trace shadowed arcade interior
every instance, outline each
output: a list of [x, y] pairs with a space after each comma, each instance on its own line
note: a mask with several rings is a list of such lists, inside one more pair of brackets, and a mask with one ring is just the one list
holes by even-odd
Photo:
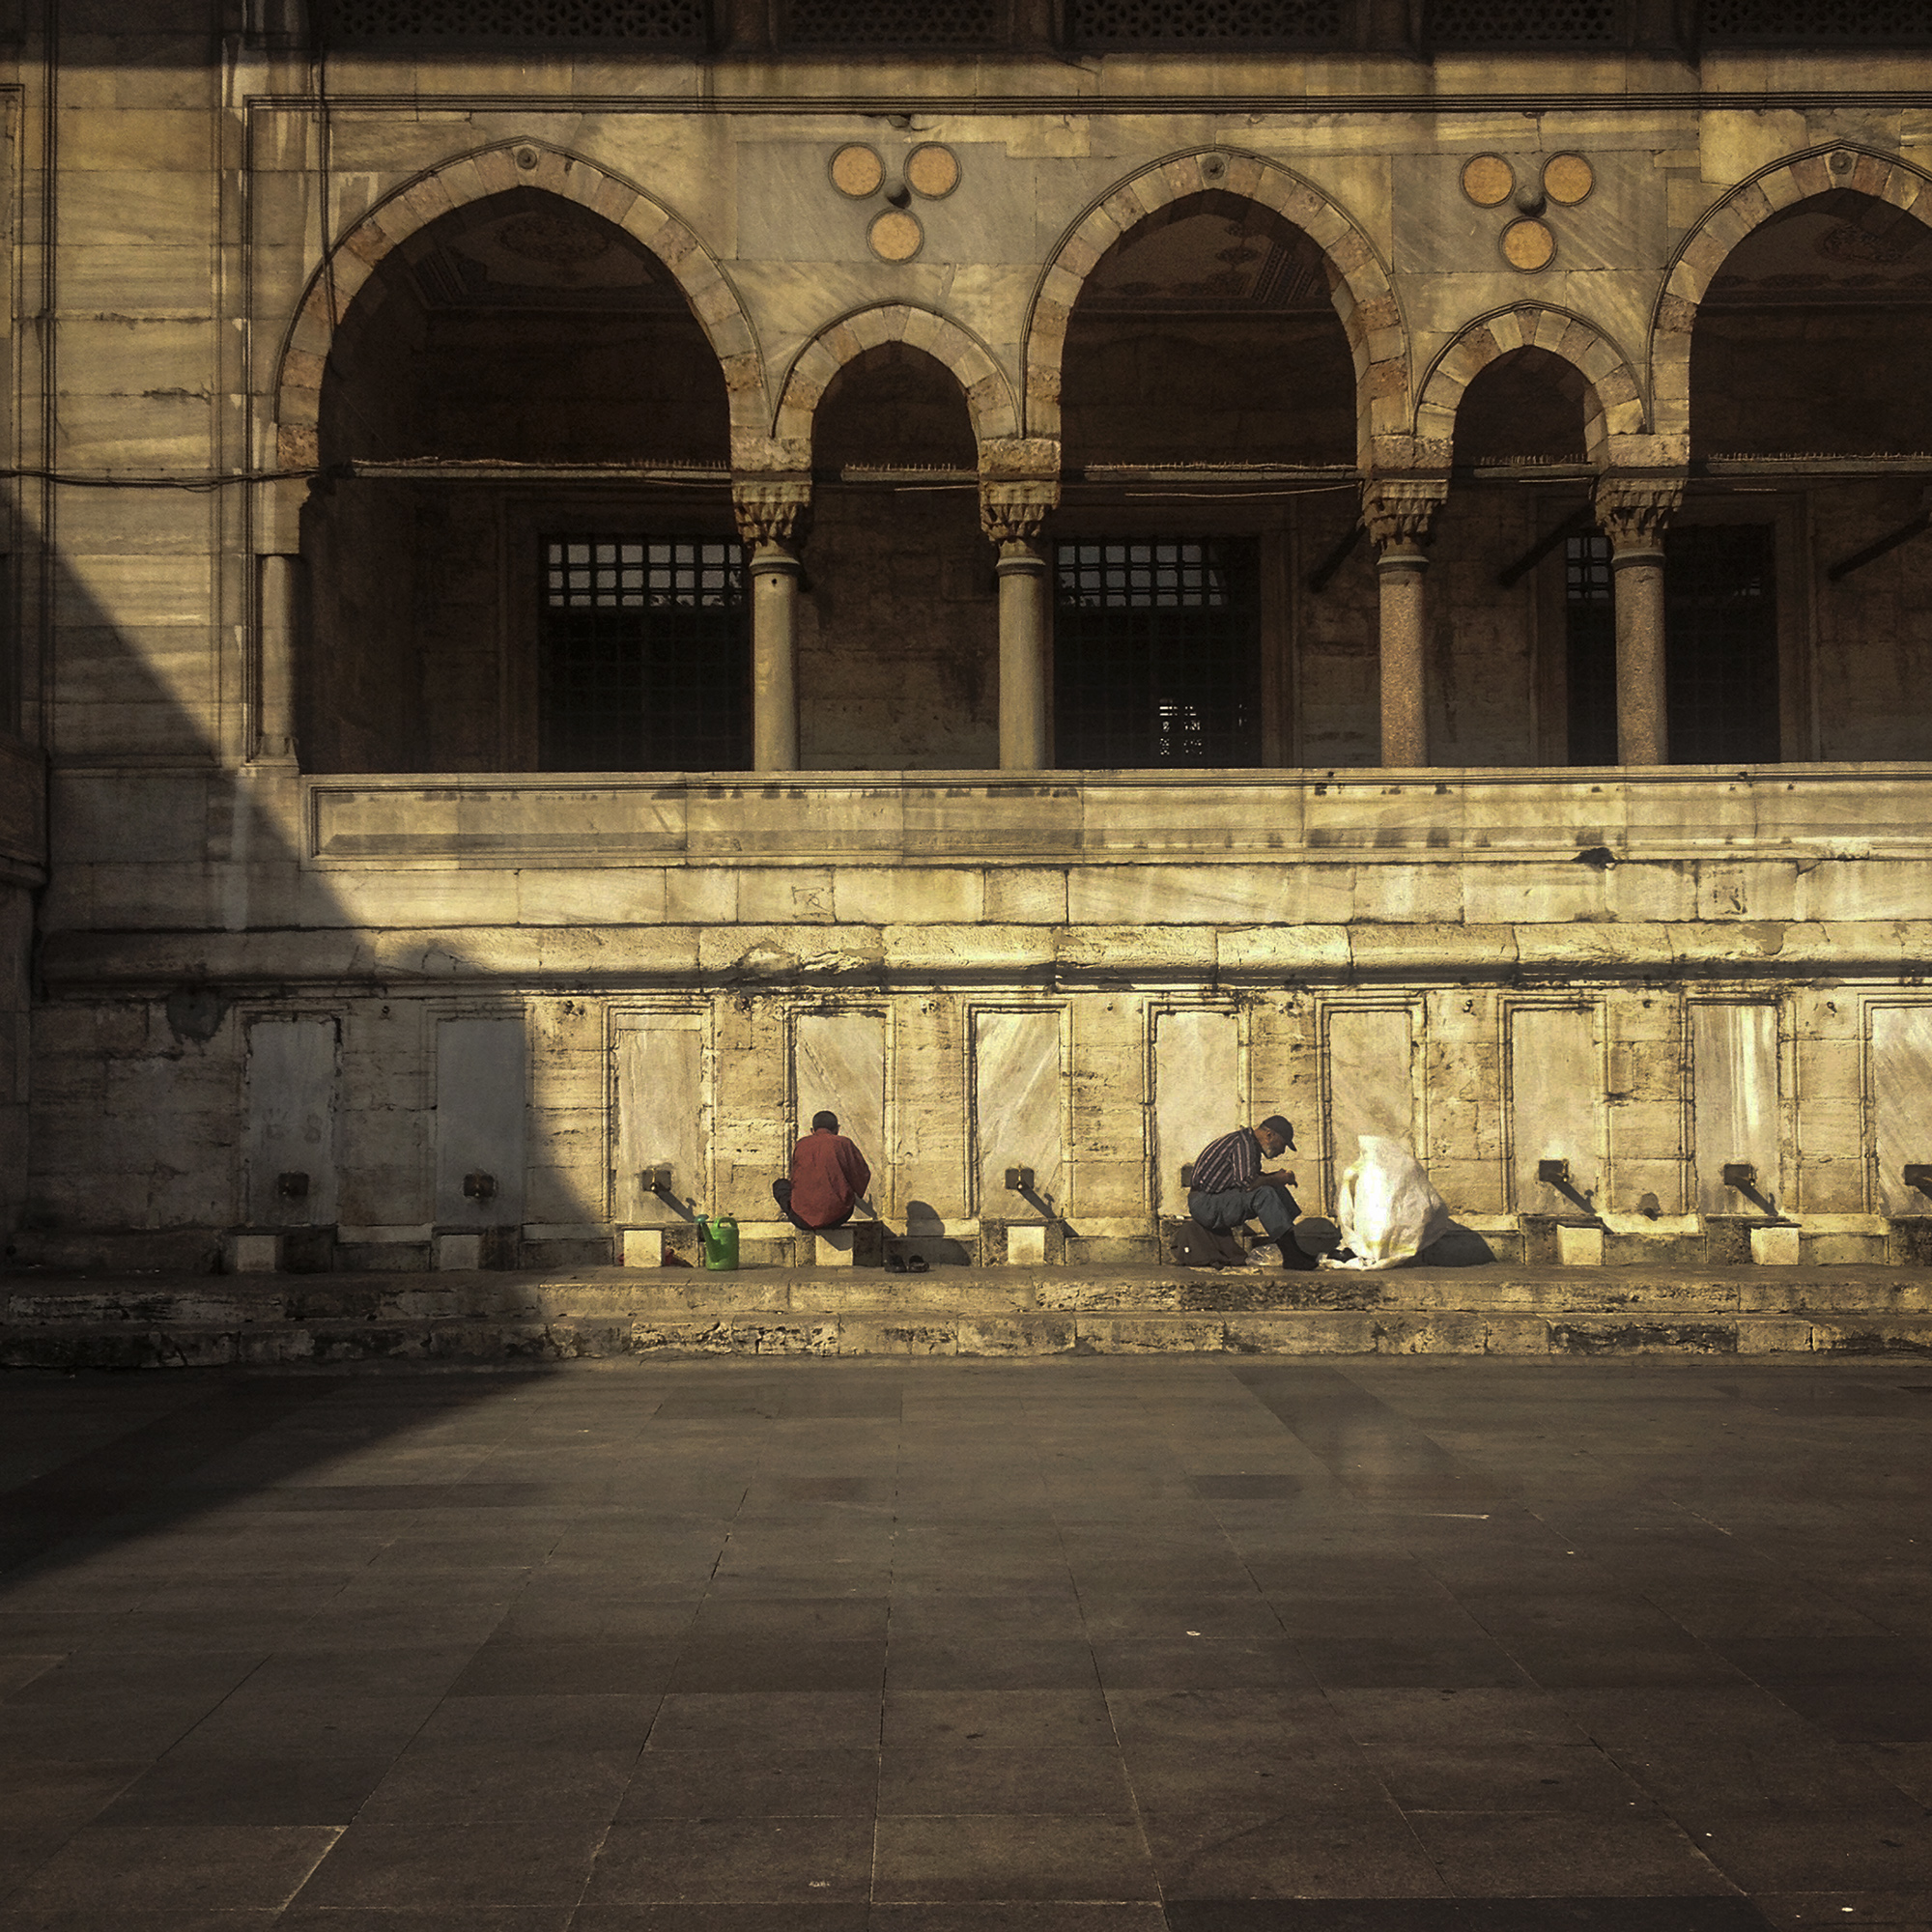
[[810, 588], [804, 602], [799, 671], [800, 754], [804, 767], [820, 769], [972, 769], [998, 766], [998, 642], [992, 550], [980, 526], [976, 439], [967, 401], [954, 375], [932, 355], [900, 342], [866, 350], [838, 369], [813, 415], [813, 502], [805, 558]]
[[[314, 594], [298, 724], [305, 769], [332, 772], [682, 768], [743, 763], [749, 655], [742, 622], [704, 614], [742, 607], [727, 491], [728, 413], [719, 360], [668, 269], [612, 223], [555, 196], [522, 187], [465, 206], [417, 233], [385, 259], [353, 303], [332, 349], [323, 385], [319, 444], [324, 470], [304, 516], [303, 546]], [[554, 618], [553, 571], [571, 564], [657, 567], [642, 601], [623, 595], [643, 581], [612, 577], [601, 630], [585, 617]], [[659, 547], [654, 554], [553, 554], [563, 543]], [[695, 472], [680, 480], [624, 475], [642, 467]], [[690, 674], [692, 638], [711, 656], [702, 677]]]
[[1353, 476], [1357, 382], [1350, 347], [1332, 300], [1333, 269], [1305, 232], [1247, 198], [1211, 188], [1153, 212], [1109, 249], [1086, 279], [1067, 327], [1061, 381], [1066, 483], [1056, 532], [1055, 739], [1057, 763], [1070, 768], [1249, 767], [1293, 762], [1293, 615], [1285, 574], [1301, 484], [1283, 480], [1282, 471]]

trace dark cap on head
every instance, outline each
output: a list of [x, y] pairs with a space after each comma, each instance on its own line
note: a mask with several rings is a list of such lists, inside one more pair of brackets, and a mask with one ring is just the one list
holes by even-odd
[[825, 1129], [837, 1133], [840, 1125], [836, 1114], [828, 1110], [821, 1110], [812, 1116], [811, 1124], [812, 1130]]
[[1289, 1150], [1295, 1150], [1293, 1125], [1287, 1119], [1278, 1115], [1270, 1115], [1259, 1124], [1269, 1129], [1282, 1139]]

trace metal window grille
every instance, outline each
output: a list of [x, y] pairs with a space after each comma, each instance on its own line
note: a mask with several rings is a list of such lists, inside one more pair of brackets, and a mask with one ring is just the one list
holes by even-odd
[[1717, 44], [1822, 43], [1870, 43], [1882, 42], [1925, 42], [1932, 39], [1932, 0], [1704, 0], [1702, 14], [1703, 39]]
[[1779, 694], [1774, 527], [1768, 525], [1687, 526], [1667, 532], [1665, 547], [1665, 683], [1667, 747], [1670, 762], [1724, 764], [1776, 762], [1779, 755]]
[[861, 48], [878, 45], [929, 46], [990, 45], [1000, 41], [1003, 10], [999, 0], [926, 0], [917, 6], [908, 0], [791, 0], [786, 13], [783, 39], [788, 45]]
[[412, 38], [608, 40], [698, 47], [707, 42], [707, 0], [317, 0], [319, 20], [328, 41], [345, 42]]
[[1623, 34], [1618, 0], [1435, 0], [1429, 11], [1429, 39], [1437, 47], [1482, 47], [1605, 45], [1622, 43]]
[[1235, 767], [1258, 764], [1261, 751], [1259, 568], [1253, 541], [1252, 540], [1065, 542], [1056, 547], [1055, 686], [1057, 763], [1071, 768]]
[[595, 536], [542, 539], [543, 584], [539, 627], [539, 748], [543, 770], [742, 770], [750, 759], [750, 628], [743, 551], [735, 539]]
[[1070, 0], [1067, 12], [1068, 36], [1076, 45], [1226, 43], [1320, 44], [1340, 39], [1343, 25], [1342, 0]]
[[1566, 711], [1568, 761], [1576, 766], [1613, 765], [1618, 760], [1614, 615], [1610, 542], [1600, 534], [1567, 538], [1565, 548]]

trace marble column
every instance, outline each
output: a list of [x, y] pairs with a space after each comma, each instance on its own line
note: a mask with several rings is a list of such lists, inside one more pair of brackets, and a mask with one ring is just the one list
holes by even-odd
[[260, 649], [257, 675], [254, 758], [257, 762], [287, 763], [295, 761], [295, 694], [297, 659], [305, 580], [305, 564], [298, 554], [266, 554], [257, 559]]
[[1424, 586], [1433, 519], [1448, 494], [1446, 480], [1435, 478], [1388, 478], [1372, 481], [1364, 487], [1363, 520], [1378, 552], [1380, 709], [1380, 765], [1385, 768], [1421, 768], [1429, 763], [1425, 669], [1426, 607]]
[[753, 769], [762, 771], [796, 770], [800, 764], [797, 692], [797, 635], [802, 568], [797, 553], [810, 501], [809, 478], [740, 478], [734, 484], [734, 508], [741, 538], [748, 552], [753, 639]]
[[1665, 764], [1668, 754], [1665, 690], [1664, 531], [1684, 494], [1682, 478], [1605, 476], [1596, 485], [1594, 499], [1599, 521], [1611, 542], [1616, 647], [1618, 754], [1621, 765], [1653, 766]]
[[981, 526], [998, 550], [999, 675], [999, 746], [1002, 770], [1039, 770], [1053, 762], [1048, 728], [1047, 684], [1051, 643], [1051, 570], [1040, 533], [1045, 516], [1058, 499], [1058, 480], [987, 481], [981, 487]]

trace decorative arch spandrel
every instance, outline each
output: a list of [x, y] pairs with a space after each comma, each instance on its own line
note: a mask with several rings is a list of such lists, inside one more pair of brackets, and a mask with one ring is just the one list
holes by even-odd
[[464, 156], [426, 171], [372, 208], [343, 236], [312, 275], [281, 346], [273, 387], [276, 461], [283, 469], [314, 469], [319, 462], [318, 428], [324, 373], [337, 331], [382, 262], [433, 223], [462, 208], [519, 187], [551, 193], [608, 220], [657, 258], [676, 281], [720, 362], [728, 400], [733, 461], [743, 467], [767, 468], [769, 412], [763, 359], [753, 326], [724, 269], [688, 224], [643, 189], [580, 156], [522, 138]]
[[924, 353], [952, 374], [963, 392], [983, 462], [991, 446], [1009, 444], [1018, 435], [1018, 412], [1010, 381], [991, 349], [977, 336], [932, 309], [895, 301], [855, 310], [824, 326], [800, 348], [781, 383], [774, 425], [774, 441], [796, 468], [809, 468], [816, 409], [838, 372], [867, 351], [896, 343]]
[[1025, 435], [1053, 440], [1061, 435], [1062, 367], [1068, 323], [1087, 281], [1111, 247], [1157, 212], [1197, 194], [1223, 193], [1260, 205], [1307, 234], [1321, 250], [1327, 270], [1332, 301], [1348, 339], [1356, 373], [1358, 459], [1364, 469], [1413, 467], [1406, 446], [1411, 437], [1410, 342], [1386, 265], [1360, 224], [1318, 185], [1274, 160], [1231, 149], [1204, 149], [1153, 161], [1103, 192], [1070, 224], [1044, 266], [1028, 309], [1025, 336]]
[[1473, 319], [1441, 350], [1420, 385], [1413, 429], [1418, 468], [1446, 469], [1451, 460], [1457, 413], [1469, 384], [1488, 367], [1515, 350], [1540, 348], [1569, 362], [1585, 381], [1587, 398], [1584, 413], [1585, 445], [1591, 462], [1605, 468], [1616, 460], [1622, 439], [1647, 435], [1649, 419], [1641, 384], [1627, 354], [1606, 332], [1572, 310], [1537, 304], [1515, 304]]
[[1675, 441], [1687, 457], [1690, 445], [1690, 377], [1691, 339], [1705, 295], [1734, 248], [1757, 228], [1787, 208], [1834, 190], [1849, 189], [1896, 208], [1932, 227], [1932, 175], [1906, 160], [1848, 142], [1831, 142], [1770, 164], [1740, 182], [1712, 205], [1685, 236], [1667, 267], [1653, 313], [1648, 354], [1656, 433], [1662, 441]]

